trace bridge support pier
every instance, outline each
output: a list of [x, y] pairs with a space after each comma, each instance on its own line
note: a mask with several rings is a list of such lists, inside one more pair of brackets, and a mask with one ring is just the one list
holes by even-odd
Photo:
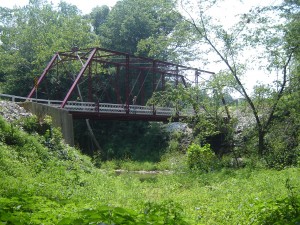
[[73, 119], [72, 115], [67, 112], [66, 110], [53, 107], [46, 105], [41, 104], [32, 102], [22, 102], [24, 103], [19, 103], [19, 105], [34, 114], [39, 118], [42, 118], [47, 115], [51, 116], [52, 118], [53, 125], [56, 127], [61, 128], [61, 129], [65, 142], [71, 146], [74, 146], [74, 136], [73, 123]]

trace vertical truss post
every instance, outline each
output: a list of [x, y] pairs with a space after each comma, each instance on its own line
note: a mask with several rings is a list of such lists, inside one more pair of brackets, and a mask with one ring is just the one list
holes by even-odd
[[129, 61], [130, 57], [129, 59], [129, 54], [126, 54], [126, 63], [125, 61], [126, 76], [125, 74], [126, 78], [125, 82], [126, 88], [125, 87], [126, 91], [126, 114], [129, 114], [129, 107], [130, 99], [129, 101], [130, 95], [129, 97], [130, 93], [129, 81], [130, 75]]
[[78, 82], [84, 73], [90, 63], [91, 63], [92, 59], [97, 51], [97, 48], [94, 48], [91, 52], [86, 62], [82, 67], [79, 73], [76, 78], [67, 94], [64, 99], [61, 105], [61, 108], [65, 108], [64, 107], [68, 100], [70, 96], [73, 92], [75, 88], [78, 83]]
[[46, 75], [49, 71], [53, 65], [56, 59], [58, 59], [58, 53], [56, 53], [52, 58], [50, 62], [49, 62], [47, 66], [43, 72], [34, 86], [29, 94], [27, 98], [32, 98], [33, 95], [36, 90], [37, 86], [39, 86], [39, 85], [45, 77]]
[[199, 77], [199, 73], [197, 69], [195, 72], [195, 85], [198, 86], [198, 81], [199, 83], [198, 79]]

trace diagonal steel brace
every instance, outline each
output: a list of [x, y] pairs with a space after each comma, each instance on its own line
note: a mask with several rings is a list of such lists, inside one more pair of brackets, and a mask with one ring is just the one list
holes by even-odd
[[96, 48], [94, 48], [91, 52], [86, 62], [85, 63], [82, 67], [80, 71], [72, 85], [64, 99], [60, 107], [63, 108], [66, 104], [70, 96], [74, 90], [80, 79], [83, 75], [85, 71], [91, 62], [94, 56], [98, 49]]
[[31, 91], [27, 97], [28, 98], [32, 98], [33, 95], [36, 90], [36, 87], [39, 86], [39, 85], [45, 77], [46, 75], [49, 71], [53, 65], [55, 61], [59, 56], [59, 55], [57, 52], [52, 58], [50, 62], [49, 62], [47, 66], [40, 77], [39, 78], [37, 82], [34, 87], [33, 87]]

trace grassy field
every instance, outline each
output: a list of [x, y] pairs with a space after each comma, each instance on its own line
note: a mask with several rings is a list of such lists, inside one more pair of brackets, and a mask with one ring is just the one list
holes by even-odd
[[[185, 155], [170, 155], [158, 164], [127, 162], [107, 162], [99, 169], [92, 164], [90, 158], [82, 155], [78, 150], [67, 146], [62, 142], [60, 133], [53, 130], [50, 136], [46, 133], [39, 135], [34, 132], [29, 134], [0, 119], [0, 224], [98, 224], [102, 222], [106, 224], [277, 224], [300, 224], [300, 168], [287, 168], [280, 171], [247, 167], [240, 169], [225, 168], [207, 173], [188, 170], [185, 164]], [[114, 171], [115, 167], [129, 170], [150, 169], [172, 169], [168, 172], [148, 175], [143, 175], [135, 173], [124, 173], [118, 174]]]
[[258, 218], [263, 217], [260, 213], [265, 212], [265, 215], [273, 210], [277, 207], [274, 203], [278, 200], [286, 199], [300, 186], [300, 169], [292, 168], [281, 171], [261, 170], [251, 170], [247, 169], [231, 170], [228, 169], [207, 174], [189, 173], [162, 174], [154, 175], [146, 179], [140, 179], [140, 175], [134, 174], [123, 174], [117, 177], [111, 176], [112, 180], [115, 184], [116, 189], [103, 187], [99, 194], [104, 193], [111, 193], [109, 196], [101, 198], [107, 203], [113, 203], [118, 206], [127, 207], [136, 210], [142, 210], [143, 202], [151, 202], [163, 204], [167, 202], [172, 202], [182, 208], [184, 216], [192, 224], [256, 224]]

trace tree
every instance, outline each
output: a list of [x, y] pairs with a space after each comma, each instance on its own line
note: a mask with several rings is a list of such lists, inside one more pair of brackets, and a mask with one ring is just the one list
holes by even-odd
[[[138, 0], [126, 0], [118, 2], [110, 11], [106, 6], [93, 9], [92, 13], [89, 15], [92, 21], [93, 30], [96, 32], [101, 41], [101, 46], [113, 50], [124, 52], [141, 56], [149, 56], [165, 60], [170, 59], [177, 60], [177, 53], [168, 54], [174, 48], [170, 45], [179, 41], [172, 36], [175, 28], [181, 21], [181, 17], [175, 10], [175, 5], [173, 0], [146, 1]], [[155, 129], [151, 129], [156, 126], [154, 123], [109, 121], [110, 122], [94, 123], [92, 125], [96, 132], [97, 137], [104, 149], [103, 159], [120, 158], [124, 158], [129, 157], [134, 159], [141, 158], [156, 159], [164, 146], [165, 138]], [[140, 104], [142, 98], [147, 100], [152, 93], [153, 79], [159, 80], [160, 73], [153, 76], [146, 76], [152, 72], [150, 71], [141, 71], [137, 74], [130, 74], [131, 83], [130, 84], [130, 100], [136, 96], [138, 97], [137, 104]], [[105, 90], [106, 96], [101, 95], [104, 93], [102, 86], [98, 85], [98, 93], [95, 94], [95, 99], [100, 96], [104, 101], [115, 94], [115, 90], [109, 85], [105, 85]], [[107, 73], [102, 71], [97, 78], [105, 84], [109, 84], [109, 80], [116, 73], [116, 69], [107, 67]], [[125, 69], [119, 68], [119, 83], [125, 83], [126, 73]], [[141, 93], [140, 82], [144, 76], [145, 79], [142, 84], [145, 88], [145, 92]], [[144, 140], [145, 136], [150, 140], [154, 140], [155, 146]], [[88, 146], [85, 139], [80, 139], [81, 146]], [[125, 99], [117, 99], [124, 103]], [[120, 92], [126, 92], [121, 87]], [[143, 97], [139, 96], [140, 92]]]
[[[29, 5], [22, 8], [9, 9], [1, 8], [1, 14], [0, 22], [2, 25], [1, 29], [0, 60], [0, 73], [5, 81], [4, 90], [5, 92], [23, 96], [27, 95], [32, 87], [34, 78], [39, 76], [55, 52], [63, 50], [68, 50], [75, 46], [82, 47], [94, 46], [98, 43], [97, 38], [91, 31], [88, 20], [83, 19], [75, 5], [74, 6], [61, 1], [57, 9], [45, 1], [30, 1]], [[60, 91], [66, 88], [60, 86]], [[59, 82], [56, 87], [60, 84]]]
[[[286, 20], [286, 24], [282, 28], [282, 34], [285, 45], [283, 46], [286, 51], [293, 51], [293, 57], [290, 64], [287, 80], [287, 85], [283, 95], [279, 101], [276, 109], [274, 113], [274, 118], [270, 125], [269, 131], [266, 137], [266, 144], [273, 150], [268, 155], [268, 164], [273, 167], [282, 169], [284, 166], [297, 165], [297, 160], [299, 160], [299, 155], [300, 151], [299, 144], [299, 131], [300, 127], [299, 100], [300, 95], [299, 64], [299, 45], [300, 11], [300, 1], [292, 1], [286, 0], [282, 5], [272, 8], [275, 10]], [[280, 63], [280, 57], [278, 57]]]
[[[150, 0], [146, 1], [140, 0], [124, 0], [118, 2], [112, 9], [109, 14], [106, 21], [99, 27], [99, 34], [101, 41], [103, 47], [141, 56], [148, 56], [157, 58], [163, 60], [176, 60], [177, 55], [175, 55], [174, 46], [179, 45], [180, 40], [182, 44], [182, 38], [175, 39], [173, 36], [175, 27], [180, 25], [181, 17], [179, 13], [175, 11], [175, 1], [171, 0]], [[174, 54], [170, 54], [173, 50]]]
[[[256, 122], [256, 128], [258, 136], [258, 152], [261, 156], [266, 152], [265, 140], [265, 136], [274, 118], [274, 114], [277, 108], [278, 103], [284, 94], [287, 83], [288, 73], [288, 69], [290, 65], [296, 49], [283, 39], [281, 35], [283, 27], [270, 22], [275, 19], [270, 17], [270, 15], [261, 12], [270, 12], [270, 8], [258, 9], [254, 12], [241, 15], [240, 21], [231, 28], [226, 28], [216, 21], [209, 15], [209, 11], [213, 6], [218, 4], [219, 1], [204, 0], [199, 2], [198, 9], [198, 19], [193, 15], [197, 14], [190, 8], [187, 8], [187, 3], [182, 0], [181, 6], [185, 12], [186, 21], [190, 23], [193, 27], [193, 31], [197, 34], [200, 42], [210, 51], [215, 54], [224, 65], [236, 82], [237, 88], [246, 100], [251, 110]], [[268, 56], [269, 68], [275, 68], [282, 71], [282, 75], [281, 82], [277, 82], [279, 87], [272, 97], [272, 101], [267, 114], [261, 115], [251, 96], [243, 84], [241, 75], [244, 71], [239, 68], [244, 68], [248, 64], [239, 60], [244, 58], [242, 54], [249, 49], [249, 43], [251, 47], [261, 45], [269, 50], [264, 53]]]
[[92, 24], [94, 32], [98, 35], [101, 35], [100, 31], [100, 27], [106, 22], [110, 11], [109, 7], [105, 5], [102, 6], [93, 8], [91, 14], [90, 12], [90, 17], [92, 20]]

